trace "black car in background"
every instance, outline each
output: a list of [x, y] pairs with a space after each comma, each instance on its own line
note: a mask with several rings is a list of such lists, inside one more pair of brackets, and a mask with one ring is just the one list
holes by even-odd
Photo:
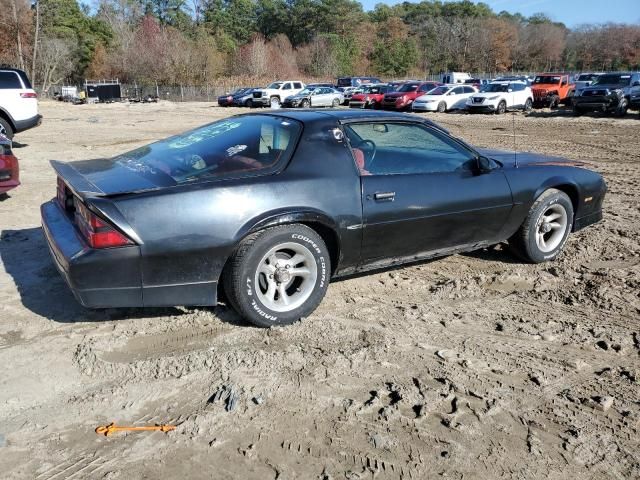
[[640, 72], [619, 72], [617, 73], [606, 73], [599, 76], [596, 79], [591, 85], [576, 92], [573, 98], [573, 112], [577, 115], [591, 111], [597, 111], [609, 113], [613, 113], [619, 116], [624, 116], [629, 108], [632, 106], [640, 105]]
[[228, 94], [224, 95], [218, 97], [218, 105], [223, 107], [236, 106], [252, 106], [247, 101], [252, 98], [253, 91], [258, 89], [258, 87], [243, 87], [245, 88], [240, 88]]
[[606, 188], [601, 176], [578, 163], [540, 155], [475, 149], [429, 120], [413, 115], [355, 110], [278, 110], [230, 117], [108, 159], [52, 163], [57, 175], [57, 197], [41, 206], [43, 230], [54, 262], [80, 303], [90, 308], [190, 305], [215, 305], [221, 297], [245, 318], [259, 326], [285, 325], [310, 314], [320, 303], [332, 279], [362, 272], [484, 247], [508, 240], [511, 248], [527, 262], [545, 262], [558, 257], [570, 233], [600, 220]]

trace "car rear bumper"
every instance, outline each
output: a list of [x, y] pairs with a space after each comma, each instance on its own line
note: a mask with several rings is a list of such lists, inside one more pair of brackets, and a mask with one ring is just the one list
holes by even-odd
[[18, 133], [39, 126], [42, 122], [42, 115], [39, 114], [27, 119], [21, 120], [14, 120], [15, 128], [15, 132]]
[[0, 155], [0, 195], [20, 185], [19, 176], [19, 168], [17, 160], [15, 157], [8, 158]]
[[55, 265], [78, 301], [84, 306], [90, 308], [125, 307], [143, 307], [143, 300], [140, 269], [140, 251], [138, 246], [107, 249], [103, 250], [88, 248], [68, 216], [62, 210], [56, 201], [52, 200], [41, 205], [41, 212], [43, 232]]

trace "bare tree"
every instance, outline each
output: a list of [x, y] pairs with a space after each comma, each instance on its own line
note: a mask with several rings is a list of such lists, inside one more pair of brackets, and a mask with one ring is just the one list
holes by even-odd
[[73, 56], [76, 47], [72, 41], [56, 38], [43, 37], [40, 49], [39, 76], [42, 80], [42, 91], [46, 94], [52, 85], [57, 85], [72, 73], [74, 65]]

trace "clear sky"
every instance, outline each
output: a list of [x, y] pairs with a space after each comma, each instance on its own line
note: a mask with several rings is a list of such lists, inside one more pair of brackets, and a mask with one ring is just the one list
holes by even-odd
[[[484, 0], [496, 13], [505, 10], [512, 13], [520, 13], [526, 16], [541, 12], [546, 14], [555, 21], [563, 22], [569, 27], [574, 27], [583, 23], [604, 23], [608, 22], [640, 24], [640, 0]], [[372, 10], [377, 3], [385, 3], [391, 5], [401, 2], [403, 0], [360, 0], [366, 10]]]

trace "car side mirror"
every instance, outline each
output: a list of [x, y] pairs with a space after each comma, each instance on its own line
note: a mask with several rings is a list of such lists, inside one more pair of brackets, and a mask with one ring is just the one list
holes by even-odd
[[479, 172], [482, 173], [487, 173], [491, 171], [495, 168], [495, 164], [488, 158], [484, 156], [479, 156], [477, 160], [478, 168]]

